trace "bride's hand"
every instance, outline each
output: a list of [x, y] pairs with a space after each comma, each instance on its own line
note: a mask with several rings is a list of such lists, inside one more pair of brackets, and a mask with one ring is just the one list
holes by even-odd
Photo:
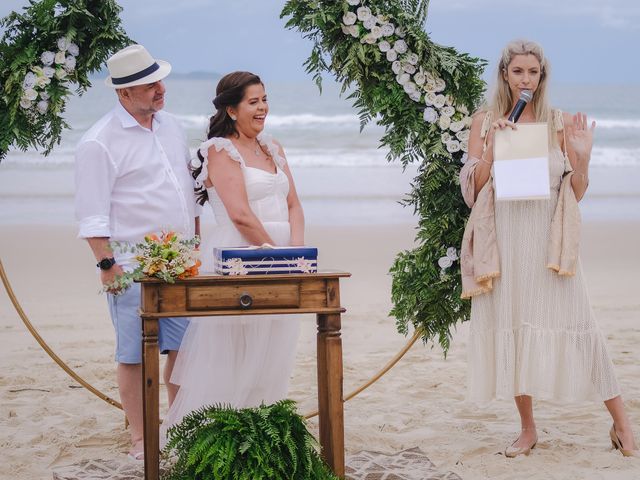
[[594, 131], [596, 126], [596, 122], [592, 121], [589, 127], [586, 114], [579, 112], [573, 116], [571, 124], [567, 126], [567, 142], [576, 155], [579, 162], [588, 163], [591, 154], [593, 143]]

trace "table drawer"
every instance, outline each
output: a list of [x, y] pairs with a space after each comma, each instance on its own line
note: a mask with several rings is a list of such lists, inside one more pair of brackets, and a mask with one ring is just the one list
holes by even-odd
[[253, 309], [276, 308], [300, 308], [300, 282], [272, 282], [264, 285], [218, 285], [213, 288], [206, 286], [193, 286], [187, 290], [186, 308], [190, 311], [206, 310]]

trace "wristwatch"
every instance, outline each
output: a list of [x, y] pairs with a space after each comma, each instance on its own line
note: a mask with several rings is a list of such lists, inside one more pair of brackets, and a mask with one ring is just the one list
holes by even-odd
[[99, 261], [96, 266], [100, 268], [102, 270], [107, 270], [111, 269], [114, 264], [115, 266], [116, 260], [112, 257], [110, 258], [104, 258]]

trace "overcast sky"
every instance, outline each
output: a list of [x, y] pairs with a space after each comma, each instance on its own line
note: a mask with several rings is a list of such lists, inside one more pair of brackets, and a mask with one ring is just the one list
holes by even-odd
[[[638, 84], [640, 73], [640, 0], [538, 0], [534, 2], [518, 0], [432, 0], [426, 28], [433, 41], [489, 60], [491, 73], [501, 49], [508, 40], [515, 38], [529, 38], [541, 42], [551, 62], [553, 79], [559, 83], [584, 84]], [[154, 56], [170, 61], [177, 72], [212, 71], [223, 73], [239, 69], [254, 71], [267, 80], [302, 80], [306, 78], [302, 65], [311, 48], [298, 32], [284, 30], [285, 21], [278, 18], [285, 0], [120, 0], [124, 25], [129, 35], [149, 49]], [[0, 0], [0, 17], [27, 4], [27, 0]]]

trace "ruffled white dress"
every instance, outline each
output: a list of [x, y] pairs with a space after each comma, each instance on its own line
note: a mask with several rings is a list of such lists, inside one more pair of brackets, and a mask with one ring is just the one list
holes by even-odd
[[[620, 391], [604, 339], [591, 308], [579, 259], [574, 277], [560, 276], [546, 267], [551, 220], [555, 209], [562, 177], [565, 171], [571, 168], [568, 160], [558, 145], [550, 145], [550, 174], [551, 198], [547, 200], [495, 202], [495, 217], [498, 247], [500, 254], [501, 277], [494, 279], [493, 292], [473, 297], [472, 304], [468, 358], [468, 394], [471, 401], [482, 404], [494, 398], [510, 399], [518, 395], [530, 395], [538, 399], [568, 402], [588, 400], [607, 400], [619, 395]], [[558, 131], [563, 129], [561, 112], [556, 110], [555, 125]]]
[[[291, 316], [231, 316], [192, 319], [183, 339], [171, 380], [181, 388], [163, 423], [161, 439], [165, 438], [167, 428], [180, 422], [187, 413], [204, 406], [215, 404], [229, 404], [237, 408], [251, 407], [273, 403], [286, 397], [295, 357], [296, 344], [299, 333], [299, 318]], [[275, 174], [246, 165], [241, 155], [230, 140], [225, 138], [212, 138], [200, 146], [200, 151], [205, 159], [202, 171], [196, 182], [203, 182], [208, 174], [208, 149], [213, 145], [217, 151], [225, 150], [231, 158], [239, 163], [243, 174], [250, 206], [278, 247], [290, 245], [290, 229], [287, 200], [289, 189], [288, 178], [282, 169], [285, 163], [275, 143], [264, 133], [258, 139], [269, 151], [277, 166]], [[207, 189], [210, 205], [216, 217], [217, 225], [213, 233], [213, 246], [248, 246], [248, 242], [235, 227], [214, 188]]]

